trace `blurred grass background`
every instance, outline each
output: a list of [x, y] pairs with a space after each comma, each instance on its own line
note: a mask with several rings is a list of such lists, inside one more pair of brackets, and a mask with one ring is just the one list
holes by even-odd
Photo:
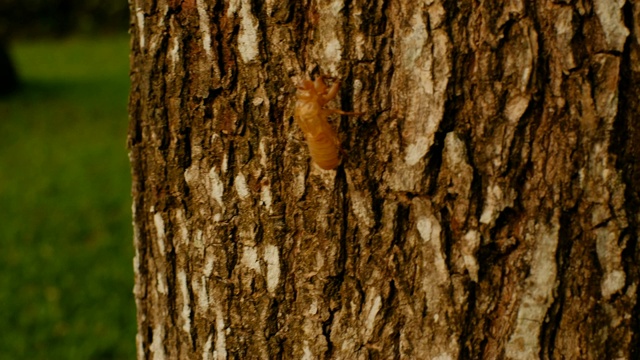
[[128, 35], [106, 37], [35, 40], [23, 40], [12, 43], [11, 53], [20, 76], [21, 88], [16, 94], [0, 99], [0, 359], [133, 359], [135, 355], [135, 306], [132, 293], [133, 281], [132, 259], [133, 255], [130, 202], [130, 176], [126, 148], [128, 79]]

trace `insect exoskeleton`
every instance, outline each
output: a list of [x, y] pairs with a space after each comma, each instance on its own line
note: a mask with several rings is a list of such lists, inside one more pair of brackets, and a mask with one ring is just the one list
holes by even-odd
[[295, 107], [294, 117], [296, 122], [301, 129], [304, 135], [308, 145], [311, 157], [316, 164], [321, 168], [327, 170], [335, 169], [340, 163], [340, 142], [336, 132], [328, 121], [328, 116], [332, 114], [353, 115], [359, 115], [362, 113], [346, 112], [339, 109], [325, 108], [326, 104], [337, 96], [339, 88], [339, 81], [335, 81], [331, 87], [327, 87], [322, 76], [317, 76], [315, 81], [305, 80], [297, 87], [297, 101]]

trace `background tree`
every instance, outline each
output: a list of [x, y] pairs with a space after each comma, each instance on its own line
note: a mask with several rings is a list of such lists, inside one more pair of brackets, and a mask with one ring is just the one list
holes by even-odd
[[[512, 2], [437, 1], [389, 1], [318, 2], [233, 0], [220, 2], [132, 0], [132, 79], [129, 144], [133, 178], [136, 289], [139, 358], [457, 359], [536, 358], [596, 359], [637, 357], [638, 339], [638, 191], [638, 73], [640, 2], [619, 0]], [[357, 119], [335, 119], [345, 154], [341, 168], [324, 172], [311, 163], [302, 132], [293, 124], [294, 84], [317, 73], [343, 79], [338, 107], [366, 113]]]
[[5, 95], [11, 93], [17, 89], [19, 84], [16, 70], [14, 66], [11, 58], [6, 44], [0, 40], [0, 96]]

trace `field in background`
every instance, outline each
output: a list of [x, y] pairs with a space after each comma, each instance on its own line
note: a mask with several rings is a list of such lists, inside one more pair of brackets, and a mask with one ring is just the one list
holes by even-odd
[[128, 75], [128, 36], [110, 38], [57, 40], [13, 44], [12, 51], [22, 82], [22, 88], [17, 94], [0, 100], [0, 359], [133, 359], [135, 355], [135, 306], [132, 295], [133, 279], [132, 262], [133, 254], [130, 201], [130, 176], [126, 151]]

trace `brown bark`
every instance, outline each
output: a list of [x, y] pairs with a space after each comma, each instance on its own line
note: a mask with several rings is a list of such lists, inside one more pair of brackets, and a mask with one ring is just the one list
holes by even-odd
[[[315, 2], [234, 0], [222, 2], [133, 0], [132, 5], [132, 37], [129, 145], [133, 178], [138, 358], [268, 359], [587, 359], [638, 357], [638, 212], [639, 154], [640, 0], [474, 2], [470, 1], [391, 1]], [[323, 171], [310, 162], [303, 135], [293, 122], [294, 84], [317, 73], [343, 79], [337, 107], [366, 113], [357, 119], [333, 119], [344, 148], [343, 164], [335, 171]]]

